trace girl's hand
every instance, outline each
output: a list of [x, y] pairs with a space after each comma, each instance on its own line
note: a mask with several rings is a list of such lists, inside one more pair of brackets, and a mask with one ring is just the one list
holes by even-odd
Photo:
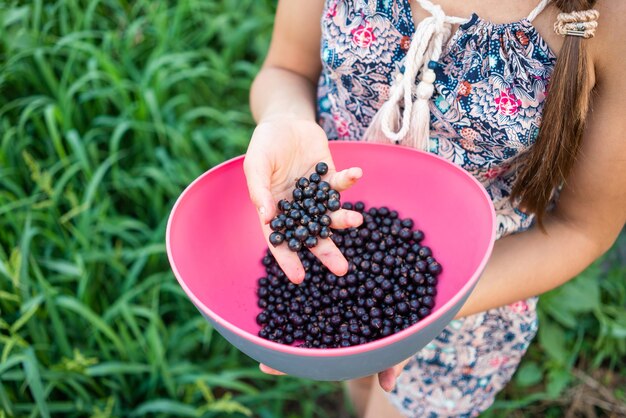
[[410, 359], [408, 359], [394, 366], [383, 371], [378, 373], [378, 379], [380, 387], [387, 392], [391, 392], [395, 386], [397, 377], [400, 375], [403, 370], [405, 365], [409, 362]]
[[[276, 118], [259, 124], [255, 129], [244, 160], [244, 169], [251, 199], [258, 211], [264, 235], [270, 249], [276, 260], [289, 279], [295, 283], [300, 283], [304, 278], [304, 270], [296, 253], [289, 250], [285, 244], [275, 247], [269, 243], [268, 238], [272, 231], [268, 224], [277, 213], [277, 202], [281, 199], [292, 200], [292, 191], [298, 178], [313, 173], [316, 164], [323, 161], [329, 165], [328, 173], [322, 178], [330, 183], [332, 188], [340, 192], [352, 186], [362, 175], [362, 169], [355, 167], [337, 172], [332, 159], [325, 133], [315, 122], [301, 119]], [[316, 247], [310, 249], [330, 271], [339, 276], [348, 272], [348, 263], [331, 239], [321, 239]], [[360, 213], [341, 209], [330, 214], [332, 221], [331, 226], [337, 229], [353, 227], [361, 224], [363, 220]]]

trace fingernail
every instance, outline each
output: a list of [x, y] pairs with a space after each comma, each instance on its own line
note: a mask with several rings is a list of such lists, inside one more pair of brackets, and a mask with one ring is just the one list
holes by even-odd
[[260, 216], [263, 221], [265, 222], [265, 217], [266, 211], [265, 207], [259, 207], [258, 210]]
[[349, 270], [349, 263], [346, 259], [345, 263], [342, 263], [340, 267], [338, 267], [337, 272], [336, 272], [338, 276], [343, 276], [347, 274]]
[[293, 276], [289, 276], [289, 279], [292, 283], [297, 284], [301, 284], [304, 280], [304, 271], [302, 270], [298, 270], [294, 272]]

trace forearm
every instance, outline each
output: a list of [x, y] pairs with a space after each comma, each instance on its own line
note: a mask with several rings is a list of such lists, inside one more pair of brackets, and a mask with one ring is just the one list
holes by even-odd
[[582, 229], [575, 228], [553, 217], [545, 221], [547, 235], [535, 227], [528, 231], [506, 237], [496, 242], [491, 258], [475, 289], [456, 317], [462, 317], [539, 295], [563, 284], [581, 272], [608, 249], [619, 232], [619, 228], [612, 228], [616, 233], [592, 234]]
[[312, 81], [304, 76], [289, 70], [276, 67], [264, 67], [257, 76], [251, 88], [250, 101], [251, 110], [254, 118], [257, 123], [278, 118], [294, 118], [315, 121], [315, 101], [316, 87]]

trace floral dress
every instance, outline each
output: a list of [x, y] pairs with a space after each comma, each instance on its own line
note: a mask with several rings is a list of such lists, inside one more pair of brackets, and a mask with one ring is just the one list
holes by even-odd
[[[475, 14], [452, 35], [434, 69], [436, 75], [435, 92], [430, 101], [431, 116], [429, 150], [461, 166], [481, 182], [491, 197], [496, 209], [498, 238], [527, 229], [533, 223], [533, 217], [521, 211], [509, 197], [517, 174], [513, 168], [532, 145], [537, 135], [547, 88], [556, 57], [530, 22], [546, 5], [543, 1], [529, 18], [506, 24], [495, 24], [484, 20]], [[390, 395], [390, 401], [405, 415], [411, 417], [476, 416], [491, 405], [495, 396], [511, 378], [537, 329], [536, 298], [526, 300], [454, 321], [435, 339], [411, 359], [400, 376], [396, 388]], [[330, 139], [359, 140], [374, 115], [388, 96], [391, 83], [396, 73], [402, 70], [402, 63], [415, 29], [408, 0], [327, 0], [323, 11], [321, 53], [323, 67], [318, 86], [318, 120]]]

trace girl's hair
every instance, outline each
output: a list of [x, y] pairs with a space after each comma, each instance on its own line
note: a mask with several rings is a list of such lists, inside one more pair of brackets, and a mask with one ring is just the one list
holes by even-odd
[[[580, 148], [590, 101], [590, 81], [586, 45], [586, 39], [575, 36], [566, 36], [551, 77], [549, 91], [545, 102], [542, 120], [537, 139], [522, 167], [512, 192], [512, 197], [520, 199], [524, 210], [535, 214], [539, 226], [543, 229], [542, 219], [551, 200], [554, 190], [566, 181]], [[597, 0], [554, 0], [555, 5], [563, 12], [567, 13], [591, 9]]]

